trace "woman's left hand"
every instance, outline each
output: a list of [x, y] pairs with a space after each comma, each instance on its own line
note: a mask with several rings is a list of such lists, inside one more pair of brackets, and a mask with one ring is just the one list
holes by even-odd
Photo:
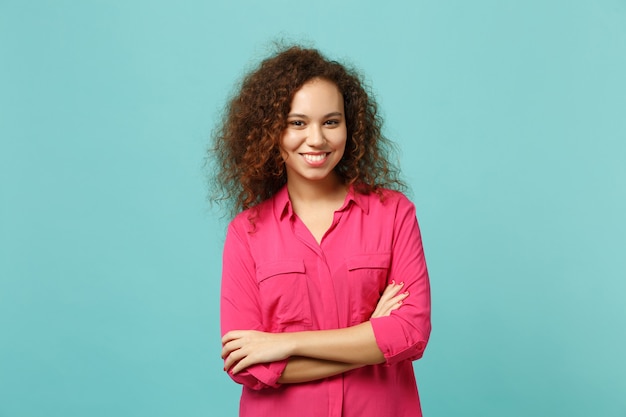
[[251, 330], [234, 330], [225, 334], [222, 339], [222, 357], [225, 361], [225, 370], [229, 370], [234, 374], [239, 372], [254, 364], [272, 362], [282, 360], [291, 356], [291, 346], [289, 333], [270, 333]]
[[402, 304], [403, 300], [407, 298], [409, 294], [408, 291], [399, 294], [404, 285], [403, 281], [397, 284], [393, 280], [386, 288], [378, 302], [374, 312], [372, 313], [371, 318], [389, 316], [391, 312], [398, 309]]

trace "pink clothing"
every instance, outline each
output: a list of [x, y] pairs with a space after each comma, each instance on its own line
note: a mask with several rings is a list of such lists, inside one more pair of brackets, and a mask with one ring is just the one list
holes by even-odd
[[383, 202], [376, 194], [364, 195], [350, 190], [342, 207], [334, 213], [333, 222], [319, 245], [298, 217], [293, 213], [286, 186], [273, 197], [257, 206], [254, 232], [248, 218], [252, 211], [241, 212], [229, 225], [224, 249], [221, 304], [222, 335], [231, 330], [247, 329], [275, 332], [345, 328], [367, 321], [373, 312], [381, 294], [390, 281], [403, 282], [410, 293], [401, 307], [389, 316], [371, 319], [376, 341], [387, 361], [383, 364], [367, 366], [319, 381], [297, 384], [282, 384], [277, 383], [287, 361], [254, 365], [236, 375], [228, 374], [237, 382], [244, 385], [239, 409], [241, 417], [322, 417], [418, 417], [422, 415], [411, 361], [418, 359], [422, 356], [430, 334], [430, 292], [428, 276], [414, 205], [400, 192], [385, 191]]

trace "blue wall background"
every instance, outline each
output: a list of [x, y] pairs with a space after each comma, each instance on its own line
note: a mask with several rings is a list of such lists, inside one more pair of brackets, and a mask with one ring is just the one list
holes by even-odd
[[378, 95], [388, 135], [399, 144], [404, 175], [411, 184], [423, 232], [432, 281], [434, 333], [424, 359], [415, 364], [425, 416], [626, 416], [626, 307], [626, 116], [626, 2], [622, 0], [521, 1], [327, 1], [296, 3], [284, 0], [215, 2], [209, 1], [0, 1], [0, 417], [137, 416], [236, 416], [239, 388], [221, 372], [218, 314], [220, 260], [225, 222], [206, 202], [203, 156], [219, 110], [241, 73], [266, 54], [272, 40], [282, 37], [314, 44], [330, 56], [359, 66]]

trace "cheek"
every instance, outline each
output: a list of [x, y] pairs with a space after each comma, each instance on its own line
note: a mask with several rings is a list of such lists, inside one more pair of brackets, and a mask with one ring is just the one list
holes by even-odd
[[345, 150], [347, 142], [347, 133], [345, 130], [341, 132], [337, 132], [337, 134], [334, 138], [334, 141], [333, 139], [335, 149], [340, 150], [343, 152], [343, 150]]
[[290, 152], [294, 150], [297, 146], [298, 140], [298, 133], [294, 132], [286, 131], [283, 135], [281, 139], [281, 152]]
[[280, 142], [279, 147], [280, 154], [283, 160], [285, 160], [288, 158], [288, 154], [290, 139], [290, 135], [286, 131], [281, 138]]

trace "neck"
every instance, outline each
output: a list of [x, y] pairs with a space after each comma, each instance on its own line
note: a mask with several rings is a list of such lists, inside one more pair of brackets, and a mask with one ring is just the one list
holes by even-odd
[[347, 186], [342, 183], [336, 174], [332, 174], [323, 180], [317, 181], [311, 181], [298, 178], [288, 178], [287, 187], [291, 201], [296, 200], [305, 203], [312, 203], [338, 199], [342, 201], [347, 193]]

